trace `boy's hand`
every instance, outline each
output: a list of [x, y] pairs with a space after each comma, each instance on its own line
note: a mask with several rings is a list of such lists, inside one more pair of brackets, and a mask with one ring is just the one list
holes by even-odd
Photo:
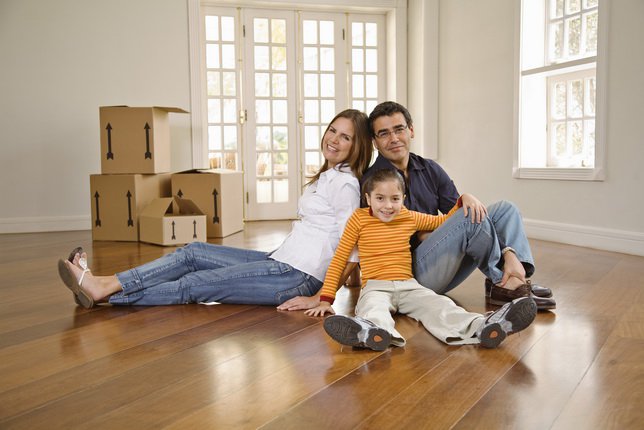
[[487, 209], [483, 203], [479, 201], [476, 197], [468, 193], [464, 193], [461, 197], [463, 210], [466, 217], [470, 216], [472, 223], [476, 223], [480, 224], [487, 215]]
[[319, 305], [316, 307], [305, 311], [305, 314], [309, 316], [324, 316], [326, 312], [327, 313], [331, 314], [335, 314], [335, 313], [330, 303], [329, 303], [325, 301], [320, 301]]

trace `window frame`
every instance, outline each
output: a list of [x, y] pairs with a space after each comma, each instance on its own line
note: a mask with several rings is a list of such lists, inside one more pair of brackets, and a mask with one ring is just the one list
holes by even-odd
[[[522, 0], [515, 9], [515, 90], [513, 144], [514, 150], [513, 177], [519, 179], [573, 180], [588, 181], [603, 181], [606, 175], [605, 168], [607, 103], [607, 59], [608, 29], [610, 0], [600, 0], [598, 7], [597, 55], [549, 64], [547, 63], [548, 13], [548, 0], [543, 0], [543, 57], [540, 65], [532, 65], [524, 69], [522, 48], [523, 40], [522, 18], [526, 0]], [[595, 152], [594, 167], [524, 167], [521, 160], [522, 144], [522, 132], [530, 126], [539, 126], [541, 120], [533, 119], [531, 123], [521, 116], [528, 116], [527, 109], [522, 108], [523, 96], [527, 91], [524, 87], [526, 81], [531, 78], [544, 80], [544, 87], [549, 76], [574, 72], [578, 70], [591, 68], [594, 63], [596, 73]], [[548, 120], [546, 111], [549, 101], [545, 90], [542, 108], [546, 124]], [[548, 156], [547, 152], [549, 132], [544, 131], [544, 159]]]

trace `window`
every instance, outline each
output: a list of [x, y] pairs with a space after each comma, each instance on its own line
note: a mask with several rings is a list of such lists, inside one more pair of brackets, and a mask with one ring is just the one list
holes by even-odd
[[[595, 180], [603, 179], [603, 161], [605, 140], [603, 133], [605, 74], [604, 64], [606, 40], [606, 7], [601, 7], [598, 0], [523, 0], [518, 18], [521, 31], [518, 58], [519, 71], [518, 84], [518, 108], [516, 125], [517, 155], [515, 162], [514, 176], [520, 178]], [[603, 6], [610, 0], [601, 0]]]

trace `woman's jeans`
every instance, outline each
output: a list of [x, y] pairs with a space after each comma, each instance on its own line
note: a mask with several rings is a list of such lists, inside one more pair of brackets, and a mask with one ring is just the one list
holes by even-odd
[[322, 282], [311, 276], [298, 270], [287, 264], [270, 259], [270, 253], [195, 242], [153, 261], [133, 269], [116, 274], [124, 290], [111, 296], [109, 302], [115, 305], [162, 305], [213, 302], [238, 304], [278, 305], [291, 298], [298, 296], [312, 296], [321, 288]]
[[488, 206], [488, 215], [481, 224], [471, 223], [471, 218], [464, 216], [463, 209], [459, 209], [417, 247], [413, 254], [413, 274], [420, 284], [438, 293], [445, 293], [459, 285], [478, 267], [493, 283], [501, 282], [503, 261], [501, 254], [501, 246], [511, 246], [516, 252], [517, 257], [526, 270], [526, 277], [530, 277], [534, 271], [534, 262], [527, 237], [525, 234], [521, 215], [516, 206], [508, 201], [501, 201]]

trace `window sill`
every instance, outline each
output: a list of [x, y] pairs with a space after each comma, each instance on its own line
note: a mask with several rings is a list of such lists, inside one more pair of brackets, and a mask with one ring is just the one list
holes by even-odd
[[513, 178], [522, 179], [535, 179], [558, 180], [594, 181], [602, 181], [605, 179], [604, 170], [601, 168], [519, 168], [515, 167], [513, 170]]

